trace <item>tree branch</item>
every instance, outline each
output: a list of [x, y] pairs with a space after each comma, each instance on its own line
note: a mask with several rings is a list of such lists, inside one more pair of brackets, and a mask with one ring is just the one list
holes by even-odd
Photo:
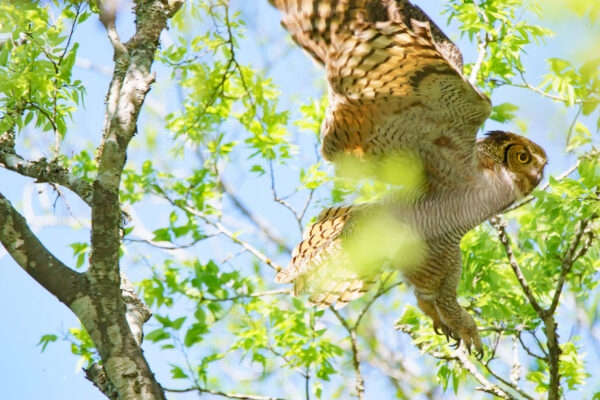
[[229, 398], [243, 400], [284, 400], [284, 399], [262, 396], [258, 395], [254, 395], [235, 393], [227, 393], [215, 390], [192, 387], [194, 388], [179, 389], [163, 388], [166, 392], [179, 393], [184, 393], [196, 391], [200, 393], [206, 393], [224, 397]]
[[242, 294], [225, 298], [210, 298], [202, 297], [201, 301], [214, 302], [234, 301], [239, 299], [248, 298], [264, 297], [282, 294], [290, 294], [290, 288], [285, 288], [283, 289], [277, 289], [268, 291], [260, 292], [255, 292], [248, 294]]
[[358, 357], [358, 350], [357, 337], [355, 328], [350, 326], [346, 319], [339, 313], [340, 312], [331, 306], [330, 309], [341, 323], [348, 333], [350, 341], [351, 347], [353, 367], [354, 367], [356, 379], [355, 386], [357, 396], [359, 400], [363, 400], [365, 394], [364, 379], [361, 373], [360, 365], [360, 361]]
[[80, 197], [86, 204], [91, 205], [92, 195], [92, 187], [90, 183], [73, 175], [65, 168], [59, 165], [57, 160], [52, 160], [49, 162], [44, 158], [34, 161], [28, 161], [22, 158], [20, 155], [5, 151], [0, 150], [0, 166], [28, 177], [34, 178], [37, 183], [55, 183], [67, 188]]
[[106, 112], [102, 135], [102, 140], [98, 153], [98, 173], [94, 181], [91, 205], [92, 224], [90, 266], [85, 276], [89, 285], [88, 295], [75, 302], [72, 307], [90, 335], [102, 360], [102, 365], [120, 400], [132, 399], [163, 400], [165, 396], [148, 365], [139, 346], [141, 335], [141, 324], [148, 316], [135, 300], [122, 293], [119, 264], [121, 239], [120, 233], [121, 215], [119, 188], [127, 153], [127, 148], [137, 129], [138, 117], [146, 95], [155, 76], [150, 71], [158, 45], [161, 32], [166, 28], [167, 21], [181, 5], [182, 1], [138, 0], [134, 2], [136, 30], [131, 40], [125, 44], [121, 43], [115, 28], [116, 10], [112, 1], [100, 1], [100, 19], [114, 48], [115, 66], [106, 101]]
[[[438, 359], [448, 361], [455, 361], [465, 370], [471, 374], [483, 387], [476, 388], [476, 389], [507, 400], [516, 400], [516, 398], [498, 386], [489, 381], [477, 368], [469, 359], [463, 348], [461, 347], [449, 354], [435, 351], [428, 351], [427, 353]], [[403, 332], [409, 335], [415, 341], [417, 347], [422, 351], [424, 350], [426, 342], [418, 341], [415, 333], [410, 331], [410, 328], [400, 325], [399, 328]]]
[[257, 226], [260, 231], [268, 238], [279, 246], [291, 254], [293, 249], [289, 247], [285, 240], [270, 226], [270, 224], [259, 216], [251, 212], [241, 201], [236, 194], [233, 188], [221, 180], [220, 184], [223, 189], [228, 195], [235, 207], [244, 215]]
[[[561, 181], [577, 170], [581, 162], [581, 159], [578, 159], [575, 164], [568, 169], [560, 175], [554, 179], [558, 180], [556, 181]], [[529, 194], [526, 198], [519, 202], [514, 204], [508, 208], [502, 213], [506, 214], [508, 212], [518, 208], [534, 200], [534, 196]], [[550, 182], [547, 182], [537, 190], [544, 191], [550, 186]], [[595, 152], [589, 154], [592, 156], [596, 153]]]
[[[547, 310], [547, 313], [552, 314], [555, 312], [565, 283], [567, 274], [570, 272], [575, 261], [584, 255], [590, 247], [593, 240], [594, 234], [592, 230], [588, 229], [591, 221], [590, 219], [584, 219], [578, 223], [575, 232], [573, 239], [563, 259], [561, 267], [561, 273], [558, 280], [552, 302], [550, 306]], [[580, 250], [576, 253], [577, 248], [581, 242], [586, 233], [588, 236], [588, 240], [584, 242], [584, 243]]]
[[282, 267], [268, 257], [263, 253], [247, 242], [241, 240], [232, 232], [219, 222], [215, 222], [206, 217], [207, 216], [191, 207], [183, 205], [177, 203], [166, 195], [162, 194], [165, 199], [175, 206], [186, 212], [198, 217], [210, 225], [217, 229], [218, 233], [223, 234], [228, 237], [234, 242], [242, 247], [253, 255], [258, 259], [266, 264], [277, 272], [281, 271]]
[[352, 329], [357, 329], [359, 326], [363, 318], [369, 309], [376, 300], [392, 289], [403, 284], [403, 281], [399, 281], [394, 283], [387, 287], [385, 285], [391, 276], [391, 273], [382, 281], [378, 291], [376, 293], [367, 303], [361, 311]]
[[31, 231], [25, 219], [0, 192], [0, 241], [15, 261], [34, 279], [63, 303], [69, 307], [81, 297], [86, 287], [82, 274], [72, 270], [51, 254]]
[[[502, 389], [497, 385], [494, 384], [484, 377], [470, 360], [462, 348], [461, 348], [453, 352], [455, 355], [454, 359], [458, 361], [462, 368], [468, 371], [483, 387], [477, 389], [501, 398], [509, 400], [512, 399], [516, 399], [512, 395]], [[440, 358], [439, 357], [434, 354], [435, 358]]]
[[476, 84], [479, 71], [485, 59], [487, 52], [487, 41], [481, 37], [480, 31], [476, 33], [478, 45], [478, 57], [475, 63], [472, 68], [470, 77], [469, 78], [469, 83], [474, 86]]
[[[586, 229], [594, 216], [589, 219], [585, 219], [579, 222], [575, 232], [574, 237], [565, 255], [561, 268], [561, 273], [558, 280], [552, 302], [550, 306], [544, 313], [544, 322], [547, 339], [548, 353], [548, 360], [550, 376], [548, 400], [555, 400], [559, 399], [561, 394], [560, 381], [560, 358], [561, 350], [558, 340], [557, 325], [554, 316], [566, 278], [576, 260], [585, 254], [591, 245], [593, 238], [593, 232]], [[586, 232], [588, 233], [588, 240], [576, 254], [576, 250]]]
[[542, 318], [544, 317], [544, 311], [535, 298], [519, 266], [512, 249], [506, 229], [507, 224], [500, 215], [489, 220], [497, 231], [499, 239], [504, 247], [506, 253], [511, 267], [522, 289], [530, 303], [538, 315]]

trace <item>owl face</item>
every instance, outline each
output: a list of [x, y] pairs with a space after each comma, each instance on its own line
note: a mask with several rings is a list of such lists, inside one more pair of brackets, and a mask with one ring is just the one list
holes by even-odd
[[522, 177], [526, 181], [525, 190], [528, 193], [539, 184], [542, 178], [543, 170], [547, 162], [545, 152], [536, 152], [534, 148], [530, 150], [527, 146], [520, 144], [509, 144], [506, 148], [504, 162], [507, 168], [518, 176]]
[[491, 158], [497, 166], [501, 166], [506, 170], [512, 173], [514, 181], [523, 196], [527, 195], [538, 185], [542, 178], [544, 168], [547, 163], [547, 157], [543, 149], [533, 142], [519, 135], [513, 133], [501, 131], [488, 132], [485, 138], [479, 140], [479, 148], [483, 153]]

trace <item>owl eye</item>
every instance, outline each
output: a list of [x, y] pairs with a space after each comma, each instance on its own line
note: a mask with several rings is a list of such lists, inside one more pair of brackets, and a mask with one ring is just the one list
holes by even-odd
[[528, 153], [524, 152], [519, 152], [517, 155], [517, 159], [520, 163], [525, 164], [529, 162], [530, 161], [530, 157]]

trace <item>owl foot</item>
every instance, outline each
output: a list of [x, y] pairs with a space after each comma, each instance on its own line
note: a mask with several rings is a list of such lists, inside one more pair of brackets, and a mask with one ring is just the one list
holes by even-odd
[[463, 342], [469, 354], [472, 354], [472, 348], [474, 348], [476, 357], [480, 360], [482, 359], [484, 354], [481, 339], [478, 332], [477, 326], [473, 318], [462, 307], [459, 312], [453, 313], [453, 315], [449, 315], [438, 308], [442, 320], [443, 320], [447, 330], [441, 329], [448, 339], [449, 337], [457, 341], [452, 345], [456, 350]]
[[[455, 334], [450, 328], [439, 320], [433, 322], [433, 328], [434, 332], [438, 335], [444, 335], [449, 343], [452, 340], [456, 341], [456, 342], [460, 343], [460, 337]], [[451, 345], [454, 346], [454, 344]]]
[[441, 327], [438, 325], [434, 324], [433, 329], [436, 334], [439, 335], [443, 335], [445, 336], [447, 341], [449, 342], [453, 340], [455, 342], [450, 344], [450, 346], [454, 348], [455, 350], [460, 346], [461, 342], [461, 338], [458, 336], [453, 332], [447, 326], [442, 324]]
[[455, 296], [448, 298], [441, 297], [433, 301], [427, 299], [421, 296], [417, 296], [417, 304], [422, 311], [432, 319], [433, 327], [434, 332], [439, 335], [444, 335], [448, 341], [455, 341], [449, 345], [456, 349], [463, 343], [470, 355], [471, 349], [474, 346], [476, 355], [480, 360], [483, 356], [483, 347], [478, 333], [477, 326], [471, 315], [462, 308], [457, 302]]

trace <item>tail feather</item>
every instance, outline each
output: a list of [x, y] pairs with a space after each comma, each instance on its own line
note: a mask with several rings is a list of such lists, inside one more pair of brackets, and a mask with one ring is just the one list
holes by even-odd
[[318, 310], [325, 309], [333, 305], [336, 310], [345, 307], [350, 302], [363, 296], [374, 284], [378, 275], [363, 279], [356, 279], [352, 281], [346, 281], [337, 283], [334, 289], [330, 291], [324, 291], [311, 295], [308, 300], [311, 305], [316, 306]]
[[279, 272], [275, 278], [275, 282], [280, 283], [290, 283], [296, 280], [296, 278], [314, 267], [332, 259], [341, 253], [340, 242], [340, 236], [344, 230], [348, 229], [347, 223], [349, 219], [355, 216], [355, 214], [365, 206], [349, 206], [345, 207], [336, 207], [325, 209], [317, 218], [317, 222], [306, 229], [303, 235], [303, 241], [298, 244], [292, 253], [292, 259], [287, 268]]
[[369, 205], [357, 205], [359, 206], [335, 207], [326, 209], [317, 216], [317, 222], [306, 229], [303, 236], [303, 241], [294, 249], [291, 262], [286, 269], [278, 273], [275, 280], [279, 283], [294, 283], [292, 294], [296, 296], [305, 293], [311, 293], [308, 302], [320, 309], [327, 308], [335, 304], [335, 308], [341, 308], [351, 301], [360, 297], [372, 287], [380, 273], [379, 270], [356, 269], [341, 245], [343, 237], [349, 234], [356, 219], [364, 214]]

